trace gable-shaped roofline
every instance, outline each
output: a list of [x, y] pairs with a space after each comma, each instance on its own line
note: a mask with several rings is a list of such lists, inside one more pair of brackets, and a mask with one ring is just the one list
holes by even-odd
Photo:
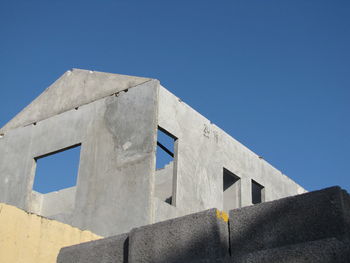
[[9, 130], [31, 124], [48, 118], [55, 115], [75, 108], [121, 91], [134, 87], [151, 80], [150, 78], [139, 77], [101, 72], [78, 69], [73, 69], [67, 71], [26, 107], [0, 129], [0, 133], [4, 133]]

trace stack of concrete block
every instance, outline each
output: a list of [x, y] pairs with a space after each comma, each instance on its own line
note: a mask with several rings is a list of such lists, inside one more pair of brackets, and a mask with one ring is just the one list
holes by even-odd
[[163, 263], [187, 262], [191, 263], [230, 262], [350, 262], [350, 200], [349, 195], [338, 187], [334, 187], [326, 189], [234, 210], [230, 211], [229, 223], [226, 215], [216, 209], [212, 209], [182, 217], [134, 229], [130, 233], [95, 241], [89, 242], [61, 249], [57, 263], [90, 263], [94, 262], [105, 263], [134, 263], [138, 262]]
[[60, 253], [57, 260], [58, 263], [90, 263], [94, 262], [105, 263], [148, 262], [160, 263], [163, 262], [173, 263], [178, 262], [191, 262], [194, 260], [212, 260], [219, 259], [229, 256], [229, 245], [228, 216], [216, 209], [211, 209], [205, 211], [154, 224], [133, 229], [129, 234], [125, 234], [100, 240], [93, 242], [89, 242], [61, 249]]
[[230, 245], [232, 262], [350, 262], [349, 238], [350, 228], [350, 200], [349, 195], [338, 187], [333, 187], [326, 189], [264, 203], [230, 211]]

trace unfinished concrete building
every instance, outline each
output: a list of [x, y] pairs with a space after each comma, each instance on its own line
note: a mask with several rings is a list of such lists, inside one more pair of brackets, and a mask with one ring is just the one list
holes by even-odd
[[[161, 86], [159, 80], [75, 69], [68, 71], [55, 82], [21, 112], [0, 129], [0, 201], [43, 216], [57, 220], [82, 229], [86, 229], [104, 237], [127, 232], [133, 228], [185, 215], [214, 207], [227, 211], [232, 209], [303, 193], [304, 189], [208, 120]], [[37, 161], [44, 157], [72, 148], [80, 145], [80, 159], [77, 181], [75, 186], [50, 193], [42, 194], [33, 190]], [[156, 169], [156, 151], [164, 151], [170, 156], [172, 161], [162, 169]], [[169, 138], [172, 143], [171, 147], [167, 146], [159, 140], [160, 133]]]

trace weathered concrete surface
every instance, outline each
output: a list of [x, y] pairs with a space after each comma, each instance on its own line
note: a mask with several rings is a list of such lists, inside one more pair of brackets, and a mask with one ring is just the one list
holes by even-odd
[[29, 208], [28, 206], [28, 211], [35, 214], [39, 214], [41, 213], [43, 197], [43, 194], [40, 193], [33, 190], [32, 189], [31, 196], [32, 197], [29, 197], [31, 201]]
[[[215, 207], [222, 209], [224, 201], [223, 184], [223, 167], [240, 177], [239, 183], [228, 197], [225, 209], [251, 204], [251, 179], [265, 187], [265, 200], [267, 201], [304, 192], [304, 189], [246, 148], [169, 92], [160, 86], [157, 80], [81, 70], [73, 70], [66, 73], [4, 127], [0, 133], [6, 133], [0, 139], [0, 201], [68, 223], [83, 229], [89, 229], [98, 234], [105, 236], [127, 232], [131, 228], [164, 220]], [[79, 171], [75, 192], [66, 190], [44, 196], [33, 193], [32, 188], [36, 165], [35, 158], [44, 155], [73, 146], [81, 143]], [[157, 124], [177, 138], [174, 148], [174, 159], [171, 172], [163, 171], [155, 172], [155, 163]], [[172, 196], [171, 206], [163, 201]], [[155, 173], [164, 174], [156, 179]], [[168, 182], [172, 173], [172, 184]]]
[[117, 92], [131, 88], [151, 80], [152, 79], [146, 78], [107, 73], [77, 69], [73, 69], [68, 71], [57, 80], [38, 97], [22, 111], [3, 127], [0, 130], [0, 134], [5, 133], [11, 129], [27, 125], [43, 120], [60, 113], [67, 111], [110, 95]]
[[154, 184], [155, 150], [157, 124], [156, 120], [157, 102], [157, 88], [159, 84], [157, 81], [151, 81], [131, 89], [121, 97], [109, 97], [105, 102], [105, 109], [102, 116], [95, 119], [97, 123], [91, 127], [90, 132], [86, 138], [86, 146], [81, 157], [81, 165], [79, 169], [79, 175], [73, 225], [80, 225], [83, 229], [95, 226], [92, 230], [106, 236], [115, 233], [117, 234], [127, 232], [133, 227], [152, 223], [152, 196]]
[[[241, 179], [224, 171], [224, 183], [223, 204], [223, 210], [226, 212], [233, 209], [240, 208], [241, 206]], [[233, 184], [228, 187], [229, 184], [225, 187], [225, 181]], [[225, 179], [225, 177], [227, 177], [230, 179]]]
[[41, 210], [41, 214], [46, 217], [48, 217], [52, 216], [56, 214], [65, 213], [72, 213], [74, 209], [74, 204], [76, 191], [76, 187], [71, 187], [59, 191], [55, 191], [50, 193], [44, 194], [43, 195], [42, 205]]
[[212, 209], [198, 213], [190, 215], [134, 229], [129, 233], [129, 262], [169, 263], [180, 262], [188, 262], [194, 259], [214, 259], [226, 256], [229, 252], [228, 227], [227, 222], [221, 217], [221, 213], [215, 209]]
[[31, 212], [48, 218], [57, 220], [64, 223], [70, 223], [71, 221], [70, 219], [74, 210], [76, 190], [76, 187], [70, 187], [57, 191], [51, 192], [46, 194], [42, 194], [37, 192], [33, 190], [32, 192], [30, 206], [28, 210]]
[[174, 171], [173, 168], [174, 163], [170, 162], [163, 168], [155, 171], [155, 189], [154, 189], [156, 197], [165, 202], [167, 200], [172, 197], [172, 193], [173, 189], [172, 188]]
[[311, 241], [329, 238], [337, 238], [340, 240], [347, 240], [349, 237], [349, 219], [347, 213], [348, 208], [344, 201], [350, 197], [338, 187], [333, 187], [327, 189], [281, 199], [276, 201], [263, 203], [258, 205], [241, 208], [230, 211], [230, 243], [232, 256], [238, 258], [246, 254], [259, 250], [263, 250]]
[[[241, 206], [251, 205], [251, 183], [252, 179], [265, 187], [265, 200], [269, 201], [305, 192], [303, 188], [248, 149], [168, 91], [162, 86], [159, 91], [159, 108], [158, 125], [177, 137], [177, 155], [175, 159], [176, 179], [174, 186], [176, 192], [174, 196], [176, 205], [176, 213], [168, 214], [169, 209], [155, 205], [155, 210], [166, 218], [170, 217], [175, 214], [182, 215], [214, 207], [223, 208], [223, 167], [240, 177]], [[239, 203], [235, 199], [233, 203]]]
[[99, 240], [96, 242], [92, 241], [68, 247], [62, 248], [57, 258], [57, 263], [128, 263], [128, 234], [123, 234]]
[[154, 211], [153, 222], [159, 222], [170, 219], [175, 218], [181, 216], [183, 216], [183, 213], [176, 207], [165, 202], [157, 197], [155, 197], [154, 200]]
[[157, 122], [158, 81], [152, 80], [121, 93], [117, 96], [110, 96], [72, 110], [61, 113], [32, 125], [9, 130], [0, 141], [0, 201], [14, 205], [27, 211], [31, 211], [33, 202], [37, 202], [37, 198], [33, 199], [32, 188], [36, 164], [34, 158], [40, 156], [81, 143], [81, 152], [73, 213], [64, 215], [60, 214], [58, 218], [67, 218], [70, 222], [65, 222], [83, 229], [88, 229], [100, 235], [105, 236], [127, 232], [133, 227], [152, 223], [153, 219], [152, 201], [154, 184], [155, 153]]

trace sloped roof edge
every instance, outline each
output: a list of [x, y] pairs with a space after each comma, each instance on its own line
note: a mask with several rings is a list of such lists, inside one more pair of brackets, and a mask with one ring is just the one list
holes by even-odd
[[73, 69], [67, 71], [27, 106], [0, 129], [0, 133], [4, 133], [9, 130], [28, 125], [80, 106], [113, 94], [139, 85], [153, 79], [147, 78], [108, 73], [87, 70], [79, 69]]

